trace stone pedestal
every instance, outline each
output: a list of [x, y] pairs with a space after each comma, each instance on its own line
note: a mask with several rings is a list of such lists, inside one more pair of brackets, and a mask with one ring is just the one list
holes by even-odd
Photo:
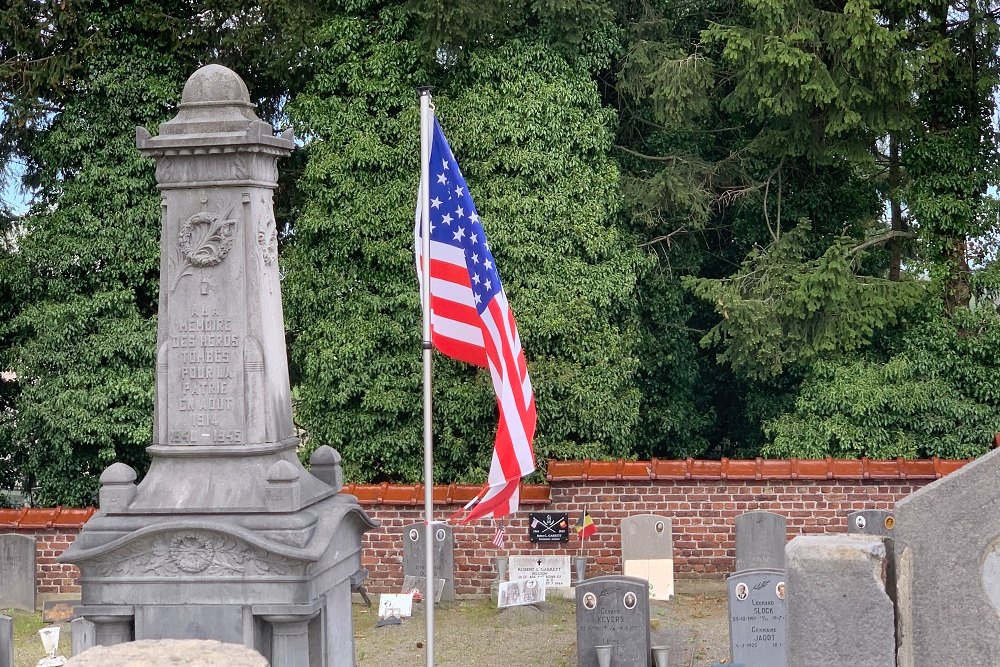
[[80, 566], [84, 618], [95, 624], [95, 643], [109, 645], [138, 639], [208, 639], [254, 647], [274, 665], [345, 666], [354, 665], [349, 578], [360, 568], [361, 535], [375, 525], [352, 496], [337, 493], [342, 483], [339, 454], [327, 447], [315, 454], [316, 476], [300, 464], [292, 418], [277, 260], [277, 234], [271, 198], [277, 182], [277, 160], [293, 149], [291, 131], [275, 137], [271, 126], [256, 117], [244, 82], [227, 68], [209, 64], [187, 80], [177, 117], [160, 125], [158, 137], [137, 127], [137, 149], [155, 159], [162, 218], [156, 384], [150, 470], [137, 486], [135, 471], [118, 462], [101, 476], [100, 509], [60, 560]]

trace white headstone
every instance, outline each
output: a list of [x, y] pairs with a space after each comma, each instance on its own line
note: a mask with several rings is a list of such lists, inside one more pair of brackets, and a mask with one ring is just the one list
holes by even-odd
[[510, 556], [508, 571], [510, 581], [517, 581], [542, 577], [544, 579], [548, 588], [567, 587], [571, 586], [571, 580], [569, 556], [559, 556], [546, 555], [542, 556]]

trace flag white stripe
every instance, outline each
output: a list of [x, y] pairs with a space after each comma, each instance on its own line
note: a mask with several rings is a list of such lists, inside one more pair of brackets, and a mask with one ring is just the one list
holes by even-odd
[[[531, 473], [534, 469], [531, 444], [524, 429], [524, 423], [520, 416], [520, 411], [513, 394], [514, 388], [511, 383], [513, 369], [506, 369], [506, 360], [501, 358], [499, 362], [506, 372], [494, 372], [494, 386], [501, 408], [507, 416], [506, 422], [510, 433], [511, 445], [522, 477]], [[484, 326], [499, 351], [503, 349], [503, 344], [500, 338], [502, 334], [498, 329], [496, 323], [486, 310], [483, 314]]]
[[460, 304], [464, 306], [474, 307], [474, 295], [472, 289], [468, 286], [446, 280], [432, 276], [431, 281], [431, 292], [433, 297], [437, 297]]
[[447, 318], [437, 315], [432, 315], [432, 325], [435, 334], [440, 335], [466, 343], [482, 347], [484, 343], [481, 329], [461, 321]]

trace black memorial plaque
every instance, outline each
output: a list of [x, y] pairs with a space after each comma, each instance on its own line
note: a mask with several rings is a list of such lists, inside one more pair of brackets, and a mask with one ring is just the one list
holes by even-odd
[[728, 578], [731, 656], [734, 663], [741, 663], [749, 667], [771, 667], [785, 664], [786, 612], [785, 589], [785, 571], [753, 570], [735, 573]]
[[568, 513], [539, 512], [530, 514], [529, 525], [529, 537], [531, 542], [543, 543], [552, 542], [569, 542], [569, 528]]

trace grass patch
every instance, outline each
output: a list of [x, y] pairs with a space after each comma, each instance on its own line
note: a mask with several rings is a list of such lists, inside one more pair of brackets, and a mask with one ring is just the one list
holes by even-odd
[[[41, 613], [35, 613], [19, 610], [7, 609], [0, 610], [0, 614], [11, 617], [14, 621], [14, 667], [34, 667], [45, 654], [38, 631], [47, 625], [42, 620]], [[58, 655], [63, 655], [69, 657], [71, 648], [71, 636], [69, 624], [61, 624], [61, 628]]]

